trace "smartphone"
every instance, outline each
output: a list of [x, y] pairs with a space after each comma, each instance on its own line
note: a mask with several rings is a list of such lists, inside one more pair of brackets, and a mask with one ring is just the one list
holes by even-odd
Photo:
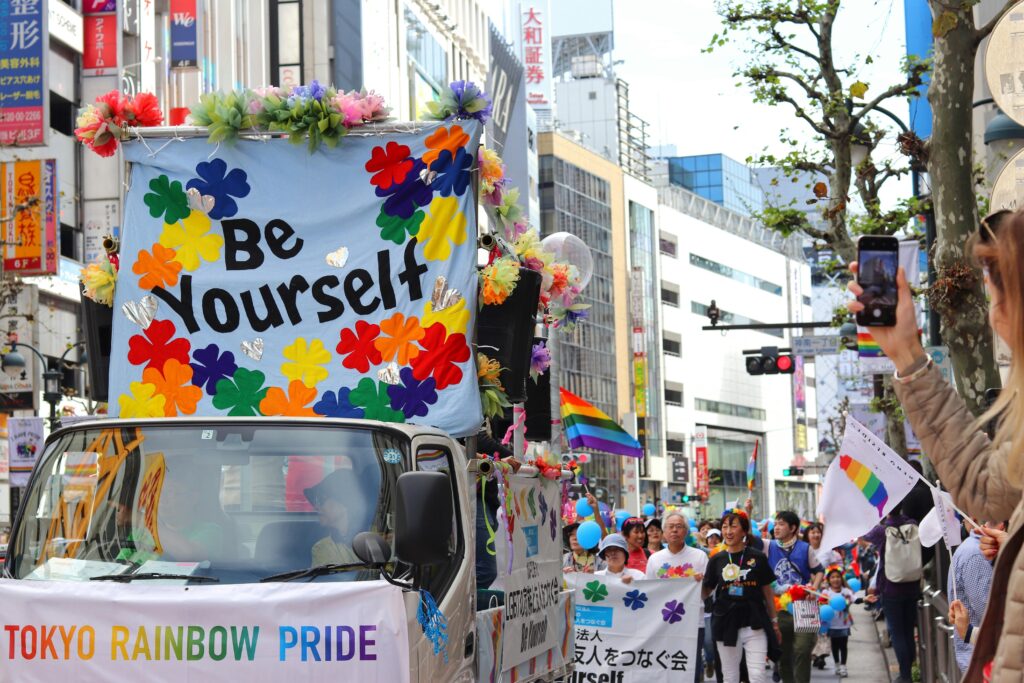
[[898, 290], [896, 280], [899, 263], [899, 243], [896, 237], [888, 236], [861, 236], [858, 241], [858, 267], [857, 282], [863, 289], [863, 293], [858, 299], [864, 306], [864, 310], [856, 315], [857, 324], [863, 326], [895, 326]]

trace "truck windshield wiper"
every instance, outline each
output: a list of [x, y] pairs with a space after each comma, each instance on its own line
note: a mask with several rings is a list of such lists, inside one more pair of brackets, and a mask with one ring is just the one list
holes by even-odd
[[148, 573], [124, 574], [114, 574], [91, 577], [90, 580], [95, 581], [104, 581], [129, 582], [136, 580], [183, 580], [212, 583], [213, 582], [219, 582], [220, 578], [209, 576], [165, 573], [157, 572], [146, 572]]
[[261, 578], [259, 582], [288, 581], [303, 578], [314, 578], [322, 575], [359, 569], [380, 569], [382, 565], [375, 563], [361, 563], [341, 564], [326, 564], [275, 574]]

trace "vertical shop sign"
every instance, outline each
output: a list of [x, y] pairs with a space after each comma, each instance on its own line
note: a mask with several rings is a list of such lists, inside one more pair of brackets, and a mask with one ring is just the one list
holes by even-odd
[[547, 3], [530, 3], [524, 8], [522, 14], [522, 40], [525, 70], [525, 80], [527, 91], [527, 102], [536, 109], [550, 109], [552, 105], [551, 50], [549, 13], [547, 9]]
[[696, 493], [702, 500], [706, 500], [710, 494], [710, 488], [708, 464], [708, 452], [707, 427], [702, 425], [697, 425], [694, 438], [695, 458], [696, 482]]
[[0, 3], [0, 145], [35, 146], [46, 145], [49, 126], [47, 89], [44, 76], [45, 61], [48, 50], [47, 11], [43, 0], [11, 0]]
[[4, 223], [3, 267], [5, 272], [23, 275], [46, 275], [56, 273], [58, 264], [57, 251], [57, 183], [56, 160], [25, 161], [0, 163], [0, 215], [13, 214], [13, 220]]
[[170, 0], [171, 30], [171, 68], [192, 68], [198, 65], [198, 46], [197, 4], [196, 0]]

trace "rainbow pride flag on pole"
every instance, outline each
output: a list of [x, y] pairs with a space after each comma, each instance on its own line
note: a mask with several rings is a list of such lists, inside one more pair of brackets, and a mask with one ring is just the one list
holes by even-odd
[[755, 440], [754, 448], [750, 459], [747, 465], [747, 480], [748, 490], [753, 491], [755, 485], [756, 471], [756, 464], [759, 444], [759, 440]]
[[599, 450], [620, 455], [641, 458], [643, 454], [643, 449], [640, 443], [607, 415], [577, 396], [560, 387], [561, 414], [563, 425], [571, 447]]

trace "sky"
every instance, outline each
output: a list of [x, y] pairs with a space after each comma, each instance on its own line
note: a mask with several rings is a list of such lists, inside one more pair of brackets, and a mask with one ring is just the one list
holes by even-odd
[[[679, 155], [723, 153], [741, 162], [767, 147], [776, 153], [785, 149], [779, 144], [780, 130], [788, 127], [801, 141], [813, 137], [807, 125], [797, 120], [788, 106], [770, 107], [754, 104], [747, 86], [735, 87], [734, 70], [746, 61], [741, 38], [710, 54], [700, 52], [722, 25], [712, 0], [614, 0], [615, 39], [614, 59], [624, 61], [615, 67], [618, 76], [629, 82], [632, 111], [649, 123], [650, 144], [675, 144]], [[839, 63], [851, 63], [857, 53], [873, 55], [874, 64], [862, 67], [859, 78], [869, 84], [868, 97], [900, 79], [899, 63], [905, 53], [903, 0], [846, 0], [834, 29], [834, 46]], [[905, 102], [892, 100], [885, 106], [906, 121], [909, 113]], [[895, 149], [895, 131], [891, 137]]]

